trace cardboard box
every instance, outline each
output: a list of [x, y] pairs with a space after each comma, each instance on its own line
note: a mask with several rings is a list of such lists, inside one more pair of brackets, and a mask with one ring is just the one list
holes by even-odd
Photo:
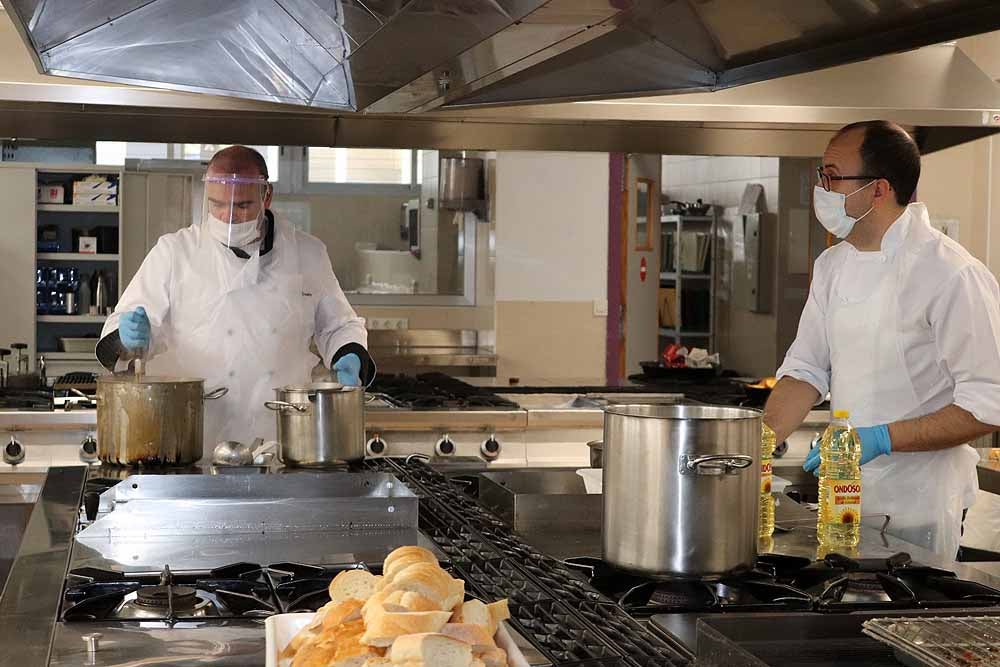
[[64, 187], [61, 185], [46, 185], [44, 186], [37, 186], [36, 191], [36, 202], [46, 204], [64, 204]]
[[73, 197], [73, 205], [110, 206], [118, 206], [118, 200], [117, 194], [85, 193], [74, 192]]
[[87, 194], [118, 194], [118, 182], [109, 180], [102, 176], [90, 176], [82, 180], [73, 181], [73, 188], [74, 196], [76, 193]]
[[677, 307], [676, 288], [660, 288], [658, 296], [658, 300], [659, 320], [660, 326], [671, 328], [676, 326], [676, 311]]

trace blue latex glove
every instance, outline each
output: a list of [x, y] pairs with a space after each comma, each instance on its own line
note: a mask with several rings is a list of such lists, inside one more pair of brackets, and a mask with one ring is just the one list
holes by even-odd
[[361, 386], [360, 378], [361, 364], [360, 357], [354, 353], [348, 353], [339, 359], [334, 363], [333, 368], [337, 375], [337, 381], [341, 384], [347, 386]]
[[119, 337], [123, 346], [130, 351], [149, 348], [151, 330], [149, 320], [143, 307], [139, 307], [135, 310], [126, 313], [121, 316], [119, 322]]
[[[864, 465], [879, 456], [891, 454], [891, 441], [887, 424], [870, 427], [861, 427], [856, 429], [861, 441], [861, 455], [860, 464]], [[803, 466], [804, 469], [818, 476], [821, 459], [820, 454], [820, 447], [811, 449]]]

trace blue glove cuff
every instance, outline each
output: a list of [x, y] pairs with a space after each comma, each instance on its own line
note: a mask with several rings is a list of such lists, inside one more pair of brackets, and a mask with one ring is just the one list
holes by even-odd
[[891, 441], [888, 425], [884, 424], [869, 428], [869, 431], [872, 436], [878, 452], [883, 455], [890, 455], [892, 450]]

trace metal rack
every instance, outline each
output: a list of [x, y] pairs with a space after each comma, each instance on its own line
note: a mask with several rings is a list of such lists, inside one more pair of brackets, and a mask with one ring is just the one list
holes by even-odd
[[[684, 344], [688, 344], [706, 348], [711, 352], [715, 351], [715, 302], [716, 274], [718, 261], [717, 252], [717, 217], [713, 214], [703, 216], [673, 215], [661, 215], [662, 253], [667, 253], [666, 235], [675, 233], [675, 240], [672, 251], [674, 271], [663, 271], [664, 263], [661, 258], [660, 287], [673, 286], [676, 290], [675, 326], [670, 328], [660, 326], [658, 330], [661, 349], [665, 339]], [[692, 232], [705, 232], [709, 234], [708, 264], [709, 270], [693, 272], [683, 271], [681, 263], [681, 234]], [[704, 287], [709, 301], [708, 326], [697, 329], [685, 325], [683, 317], [683, 292], [686, 286]]]
[[633, 667], [687, 665], [694, 658], [686, 649], [655, 634], [630, 616], [612, 600], [602, 595], [578, 574], [557, 560], [542, 554], [513, 535], [509, 526], [460, 491], [444, 477], [417, 458], [404, 459], [370, 459], [365, 465], [375, 470], [394, 473], [420, 499], [419, 526], [451, 560], [456, 573], [466, 581], [469, 592], [489, 600], [508, 597], [514, 627], [538, 648], [555, 667], [619, 665]]

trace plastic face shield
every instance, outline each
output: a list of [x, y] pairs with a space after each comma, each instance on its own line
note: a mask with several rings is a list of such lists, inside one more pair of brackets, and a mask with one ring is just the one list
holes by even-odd
[[202, 218], [203, 238], [210, 238], [230, 247], [245, 247], [259, 240], [263, 235], [265, 205], [269, 190], [267, 179], [263, 176], [232, 174], [207, 174], [204, 178], [204, 197]]

